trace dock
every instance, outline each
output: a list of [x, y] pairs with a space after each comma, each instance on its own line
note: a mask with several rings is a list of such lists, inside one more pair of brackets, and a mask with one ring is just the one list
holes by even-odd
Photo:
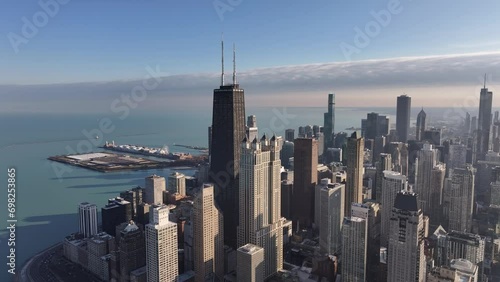
[[105, 173], [108, 172], [114, 172], [130, 170], [142, 170], [175, 167], [189, 167], [193, 168], [207, 161], [207, 156], [194, 156], [188, 159], [180, 159], [172, 161], [160, 161], [123, 154], [96, 152], [98, 153], [93, 153], [70, 155], [51, 156], [47, 159], [53, 161]]

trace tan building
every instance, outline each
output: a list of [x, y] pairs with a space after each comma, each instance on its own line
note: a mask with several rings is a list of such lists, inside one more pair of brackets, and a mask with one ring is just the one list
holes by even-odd
[[265, 267], [264, 276], [265, 279], [271, 276], [283, 268], [283, 225], [287, 222], [285, 218], [281, 217], [281, 197], [280, 174], [281, 163], [280, 158], [280, 137], [273, 136], [270, 140], [264, 135], [259, 142], [256, 138], [251, 142], [245, 139], [242, 143], [240, 165], [239, 185], [240, 189], [239, 194], [239, 207], [238, 246], [242, 246], [250, 243], [264, 248]]
[[251, 244], [247, 244], [237, 249], [237, 282], [259, 282], [264, 281], [264, 248]]
[[146, 241], [146, 256], [147, 278], [147, 282], [168, 282], [177, 281], [178, 271], [177, 224], [169, 220], [170, 209], [165, 205], [156, 205], [150, 208], [150, 223], [146, 225], [145, 229]]
[[223, 280], [224, 272], [224, 250], [223, 227], [223, 219], [222, 214], [215, 205], [214, 188], [213, 184], [203, 184], [202, 188], [193, 201], [192, 219], [193, 233], [193, 251], [194, 261], [195, 281], [199, 282], [206, 281]]
[[145, 185], [146, 187], [144, 192], [144, 196], [143, 198], [145, 203], [147, 203], [151, 205], [156, 204], [162, 204], [163, 202], [163, 193], [166, 189], [166, 183], [165, 178], [157, 175], [152, 175], [145, 178]]
[[186, 196], [186, 182], [185, 175], [181, 173], [177, 172], [172, 172], [168, 177], [168, 182], [167, 191], [168, 191], [172, 194], [178, 193], [182, 196]]

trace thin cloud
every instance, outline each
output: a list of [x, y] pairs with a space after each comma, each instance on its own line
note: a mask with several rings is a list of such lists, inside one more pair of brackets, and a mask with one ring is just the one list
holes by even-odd
[[[479, 85], [478, 77], [485, 73], [491, 78], [490, 85], [495, 85], [495, 78], [499, 75], [500, 65], [500, 52], [479, 53], [416, 57], [405, 57], [385, 59], [284, 66], [247, 70], [238, 73], [238, 81], [246, 91], [247, 101], [252, 100], [265, 104], [265, 99], [272, 95], [272, 101], [287, 105], [287, 97], [294, 96], [294, 101], [302, 95], [306, 95], [305, 100], [333, 90], [337, 93], [349, 92], [350, 98], [361, 97], [371, 92], [375, 93], [383, 89], [390, 89], [401, 92], [411, 89], [454, 88], [467, 86], [467, 91]], [[0, 85], [1, 110], [7, 110], [6, 105], [14, 105], [18, 107], [26, 103], [39, 103], [37, 107], [21, 106], [28, 111], [46, 110], [50, 111], [76, 106], [107, 110], [111, 101], [123, 95], [128, 95], [133, 87], [141, 84], [142, 80], [137, 80], [39, 85]], [[156, 107], [160, 101], [168, 106], [181, 104], [194, 106], [201, 105], [212, 100], [212, 89], [219, 87], [220, 73], [199, 73], [162, 77], [162, 84], [150, 93], [144, 107]], [[59, 109], [47, 109], [53, 104], [57, 104]], [[384, 101], [391, 106], [393, 101]], [[228, 74], [225, 81], [232, 79]], [[386, 97], [380, 97], [382, 102]]]

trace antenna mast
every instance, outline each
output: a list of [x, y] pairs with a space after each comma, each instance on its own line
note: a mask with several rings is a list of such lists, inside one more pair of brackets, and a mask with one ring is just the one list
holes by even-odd
[[221, 81], [221, 86], [224, 86], [224, 45], [223, 34], [222, 32], [221, 41], [221, 62], [222, 66]]
[[485, 72], [484, 81], [484, 88], [486, 88], [486, 74]]
[[236, 52], [235, 45], [233, 42], [233, 85], [236, 85]]

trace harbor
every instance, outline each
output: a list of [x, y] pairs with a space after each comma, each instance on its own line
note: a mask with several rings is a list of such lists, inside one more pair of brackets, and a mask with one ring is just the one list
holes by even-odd
[[[154, 148], [145, 146], [124, 144], [122, 145], [115, 144], [115, 141], [110, 142], [106, 141], [104, 146], [102, 146], [103, 149], [112, 151], [128, 153], [133, 154], [163, 158], [171, 160], [185, 160], [192, 159], [194, 156], [188, 153], [176, 152], [170, 152], [168, 146], [164, 146], [161, 148]], [[176, 146], [195, 149], [193, 146], [179, 145], [173, 145]]]

